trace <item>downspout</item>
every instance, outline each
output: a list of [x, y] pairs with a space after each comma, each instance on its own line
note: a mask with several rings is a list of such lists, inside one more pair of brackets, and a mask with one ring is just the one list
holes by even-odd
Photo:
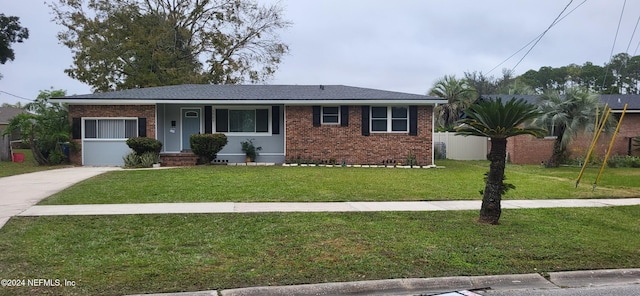
[[431, 155], [432, 165], [435, 166], [435, 153], [434, 148], [435, 148], [434, 144], [435, 124], [435, 110], [439, 104], [435, 103], [432, 108], [432, 120], [431, 139]]
[[284, 146], [283, 144], [284, 149], [283, 153], [284, 157], [284, 159], [283, 163], [287, 163], [287, 116], [287, 106], [288, 105], [284, 104], [282, 106], [283, 117], [282, 115], [283, 121], [283, 129], [282, 127], [283, 132], [283, 136]]

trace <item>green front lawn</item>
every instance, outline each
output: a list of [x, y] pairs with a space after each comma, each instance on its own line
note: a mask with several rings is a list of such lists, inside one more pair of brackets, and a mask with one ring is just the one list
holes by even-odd
[[40, 287], [0, 288], [1, 295], [115, 295], [162, 292], [192, 291], [266, 285], [280, 285], [399, 278], [546, 272], [564, 270], [640, 267], [640, 228], [638, 221], [640, 206], [570, 209], [531, 209], [505, 210], [499, 226], [481, 225], [475, 222], [478, 211], [370, 213], [310, 213], [151, 215], [80, 217], [16, 217], [0, 230], [0, 279], [46, 278], [74, 281], [77, 287]]
[[3, 177], [15, 175], [35, 172], [66, 167], [66, 165], [52, 166], [40, 166], [34, 159], [32, 153], [30, 149], [15, 149], [13, 153], [21, 153], [25, 154], [25, 162], [0, 161], [0, 177]]
[[[120, 171], [110, 172], [74, 186], [45, 200], [40, 204], [82, 204], [180, 202], [274, 202], [283, 201], [306, 202], [331, 201], [401, 201], [424, 200], [459, 200], [480, 199], [479, 190], [483, 189], [483, 175], [488, 169], [488, 161], [439, 161], [443, 169], [336, 168], [316, 167], [262, 167], [202, 166], [164, 170]], [[602, 198], [619, 197], [640, 197], [640, 170], [625, 168], [607, 169], [596, 190], [592, 192], [592, 185], [599, 168], [589, 168], [578, 189], [574, 187], [580, 168], [548, 169], [533, 165], [507, 165], [507, 182], [517, 185], [517, 189], [507, 193], [506, 199]]]

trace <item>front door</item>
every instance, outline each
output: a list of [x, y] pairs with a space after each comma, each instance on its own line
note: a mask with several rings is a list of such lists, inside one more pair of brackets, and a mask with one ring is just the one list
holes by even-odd
[[190, 143], [190, 136], [193, 134], [199, 134], [201, 131], [200, 113], [200, 109], [182, 109], [182, 150], [191, 150]]

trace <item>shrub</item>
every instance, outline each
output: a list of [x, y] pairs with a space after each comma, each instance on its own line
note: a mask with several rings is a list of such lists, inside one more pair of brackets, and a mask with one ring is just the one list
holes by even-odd
[[141, 166], [141, 162], [140, 158], [134, 151], [123, 157], [123, 160], [126, 168], [127, 167], [132, 168], [139, 167]]
[[142, 137], [134, 137], [136, 138], [131, 138], [126, 141], [127, 145], [138, 155], [142, 155], [147, 152], [152, 152], [158, 155], [162, 148], [162, 143], [158, 140], [152, 138]]
[[48, 157], [49, 164], [53, 165], [57, 165], [63, 163], [66, 159], [66, 157], [62, 151], [56, 150], [52, 150]]
[[200, 162], [208, 164], [212, 161], [217, 157], [217, 153], [228, 143], [227, 137], [223, 134], [195, 134], [190, 136], [190, 143], [192, 151], [200, 158]]
[[258, 154], [257, 150], [258, 151], [262, 150], [262, 147], [256, 147], [253, 142], [254, 139], [247, 139], [246, 141], [242, 141], [241, 144], [241, 149], [250, 160], [251, 162], [255, 161], [256, 158]]
[[158, 155], [154, 152], [145, 152], [138, 157], [141, 168], [142, 167], [148, 168], [153, 166], [153, 164], [158, 163], [159, 159]]
[[607, 162], [607, 166], [614, 168], [623, 167], [640, 168], [640, 157], [628, 156], [616, 155], [611, 157], [610, 157]]

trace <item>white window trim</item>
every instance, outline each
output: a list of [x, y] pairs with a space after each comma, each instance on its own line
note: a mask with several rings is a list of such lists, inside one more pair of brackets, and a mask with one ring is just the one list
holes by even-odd
[[[217, 120], [215, 117], [216, 111], [217, 109], [236, 110], [247, 110], [268, 109], [268, 132], [224, 132], [222, 133], [231, 138], [236, 136], [241, 137], [265, 137], [272, 136], [272, 106], [215, 106], [212, 111], [213, 112], [212, 129], [213, 133], [218, 133], [216, 124]], [[226, 119], [229, 120], [229, 118]]]
[[[409, 106], [399, 105], [395, 105], [391, 106], [371, 106], [370, 110], [369, 122], [370, 133], [381, 133], [406, 134], [409, 132], [410, 118], [409, 110]], [[404, 131], [392, 131], [392, 123], [393, 119], [392, 114], [392, 107], [402, 107], [407, 109], [407, 117], [406, 115], [407, 129]], [[387, 122], [387, 127], [386, 131], [373, 131], [373, 120], [383, 120], [380, 118], [373, 118], [373, 107], [387, 107], [387, 116], [385, 119]], [[405, 119], [403, 118], [395, 118], [396, 119]]]
[[[341, 123], [341, 107], [339, 106], [334, 106], [330, 105], [328, 106], [321, 106], [321, 115], [320, 113], [321, 123], [323, 125], [340, 125]], [[332, 107], [337, 108], [337, 122], [325, 122], [324, 119], [324, 108], [327, 107]], [[333, 116], [333, 114], [330, 115]]]
[[[136, 120], [136, 126], [138, 125], [138, 117], [81, 117], [81, 131], [82, 135], [81, 140], [91, 142], [103, 142], [110, 141], [108, 142], [121, 141], [125, 141], [129, 138], [86, 138], [85, 135], [86, 132], [85, 127], [85, 121], [88, 120]], [[136, 127], [136, 137], [138, 136], [138, 131]]]

